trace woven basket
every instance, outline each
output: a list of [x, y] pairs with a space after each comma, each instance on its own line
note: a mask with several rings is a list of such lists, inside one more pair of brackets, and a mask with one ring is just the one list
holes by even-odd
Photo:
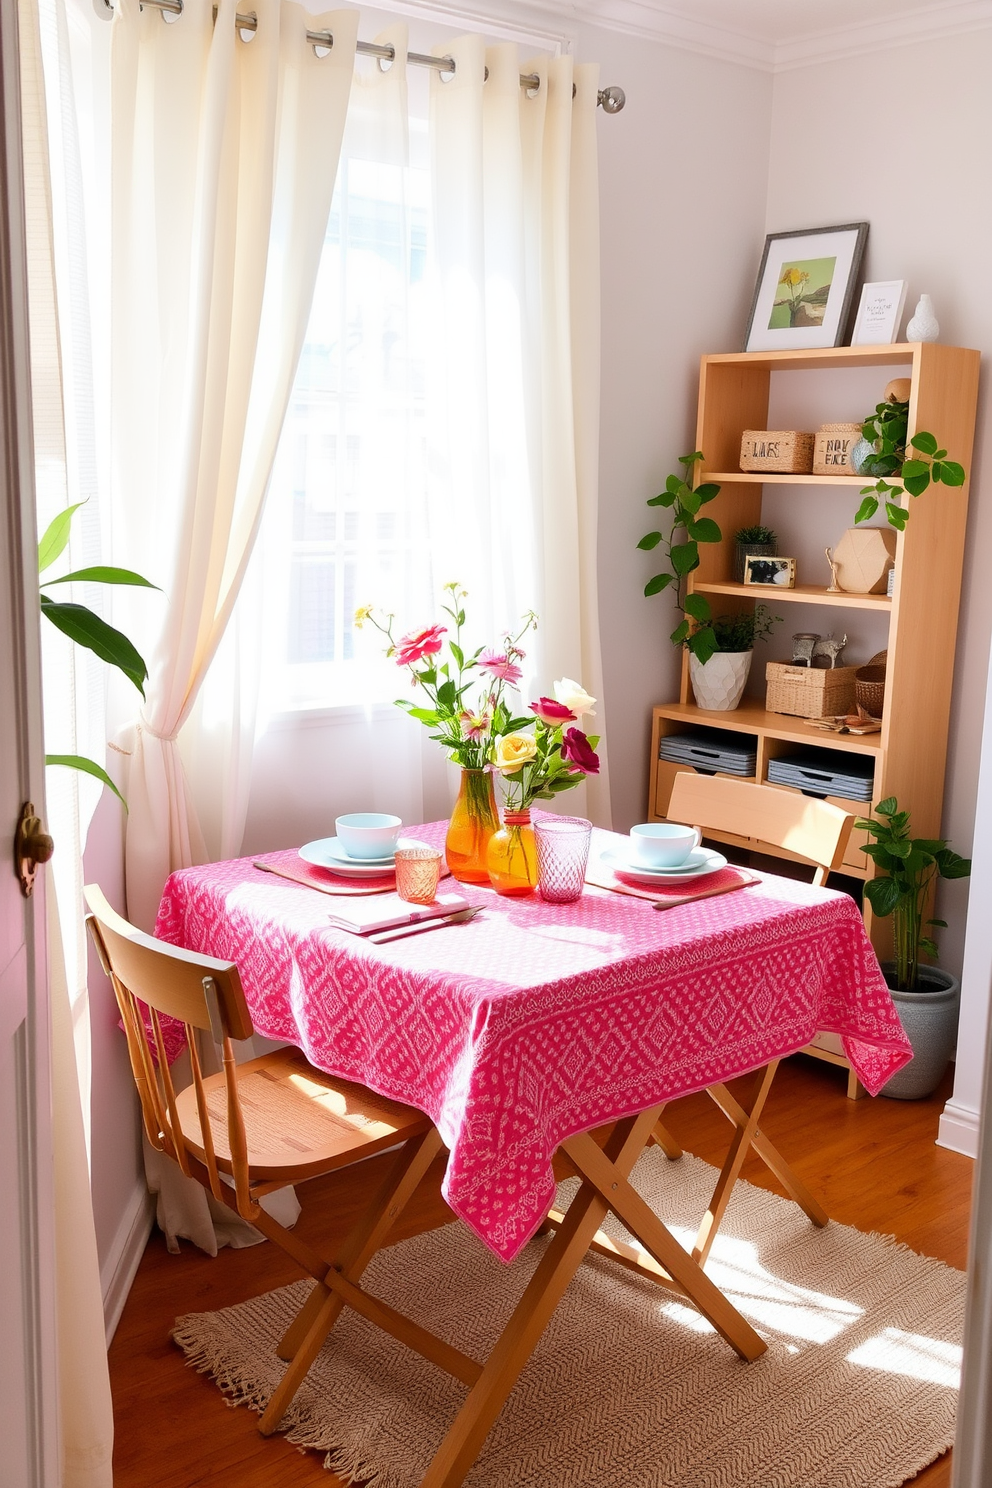
[[868, 663], [856, 670], [855, 681], [855, 702], [873, 718], [880, 719], [883, 714], [887, 653], [883, 651], [870, 658]]
[[810, 473], [812, 468], [814, 437], [812, 433], [791, 430], [767, 431], [745, 430], [742, 436], [740, 464], [741, 470], [747, 472], [786, 473]]
[[771, 662], [766, 664], [766, 711], [807, 718], [833, 717], [850, 712], [854, 707], [856, 667], [815, 668]]
[[852, 474], [849, 460], [850, 450], [861, 437], [861, 424], [824, 424], [815, 437], [812, 469], [814, 474]]

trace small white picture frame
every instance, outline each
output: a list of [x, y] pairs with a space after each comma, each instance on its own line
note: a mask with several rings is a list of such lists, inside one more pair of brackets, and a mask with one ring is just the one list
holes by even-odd
[[796, 559], [791, 557], [761, 557], [748, 555], [745, 559], [744, 584], [748, 586], [772, 586], [791, 589], [795, 587], [796, 577]]
[[851, 346], [893, 344], [897, 339], [907, 296], [908, 280], [867, 283], [863, 285], [851, 341]]

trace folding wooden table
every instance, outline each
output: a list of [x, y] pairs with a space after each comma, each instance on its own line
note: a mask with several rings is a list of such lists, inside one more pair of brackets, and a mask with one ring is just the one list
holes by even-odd
[[[573, 906], [501, 899], [488, 890], [462, 886], [466, 898], [484, 908], [472, 923], [375, 946], [329, 926], [326, 897], [255, 870], [248, 860], [183, 870], [166, 885], [157, 931], [166, 940], [237, 962], [256, 1029], [300, 1046], [313, 1064], [425, 1111], [437, 1128], [400, 1154], [373, 1207], [336, 1253], [326, 1258], [299, 1241], [296, 1255], [318, 1284], [280, 1346], [280, 1356], [314, 1357], [344, 1306], [351, 1306], [467, 1385], [468, 1395], [423, 1480], [423, 1488], [452, 1488], [463, 1480], [572, 1276], [589, 1249], [606, 1255], [694, 1305], [745, 1362], [759, 1357], [765, 1343], [702, 1270], [747, 1150], [752, 1147], [817, 1224], [827, 1218], [757, 1125], [778, 1059], [803, 1047], [820, 1027], [839, 1032], [861, 1080], [872, 1093], [909, 1057], [909, 1048], [856, 907], [848, 896], [765, 875], [757, 886], [657, 914], [642, 901], [591, 888]], [[535, 1272], [488, 1360], [474, 1360], [365, 1292], [361, 1276], [441, 1144], [450, 1150], [443, 1191], [449, 1206], [504, 1260], [511, 1261], [538, 1229], [555, 1229]], [[636, 1159], [652, 1139], [674, 1157], [679, 1149], [660, 1120], [667, 1101], [706, 1088], [734, 1125], [729, 1154], [690, 1256], [628, 1182]], [[580, 1174], [580, 1187], [565, 1213], [554, 1210], [552, 1156], [560, 1147]], [[604, 1234], [600, 1226], [611, 1209], [638, 1244], [625, 1246]], [[751, 1094], [738, 1102], [725, 1082], [754, 1070]], [[281, 1408], [277, 1395], [262, 1421], [262, 1430], [276, 1429]], [[440, 841], [445, 824], [410, 830], [427, 842]], [[272, 864], [300, 867], [294, 853], [270, 854]], [[603, 1148], [590, 1134], [610, 1125]]]

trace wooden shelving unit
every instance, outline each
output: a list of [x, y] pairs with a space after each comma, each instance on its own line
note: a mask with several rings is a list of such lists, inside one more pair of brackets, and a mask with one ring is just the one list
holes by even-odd
[[[766, 475], [738, 471], [742, 431], [768, 427], [771, 374], [880, 367], [902, 369], [911, 379], [909, 434], [927, 428], [970, 472], [980, 359], [977, 350], [918, 343], [876, 347], [704, 356], [701, 361], [696, 448], [704, 451], [709, 467], [696, 475], [697, 482], [716, 481], [722, 490], [706, 510], [720, 525], [723, 541], [700, 546], [700, 567], [689, 577], [689, 590], [720, 597], [726, 609], [742, 609], [758, 600], [791, 606], [826, 605], [888, 617], [888, 655], [882, 731], [871, 736], [828, 735], [793, 717], [771, 713], [748, 698], [732, 713], [713, 713], [694, 704], [685, 658], [679, 700], [654, 708], [649, 789], [649, 820], [663, 820], [674, 774], [684, 767], [659, 760], [660, 737], [690, 726], [735, 730], [757, 736], [757, 781], [767, 784], [767, 762], [796, 744], [868, 755], [874, 759], [873, 802], [894, 794], [912, 813], [914, 831], [920, 836], [939, 837], [969, 487], [932, 486], [912, 502], [907, 530], [898, 536], [893, 596], [829, 594], [824, 586], [800, 585], [792, 591], [749, 588], [733, 581], [733, 536], [739, 528], [761, 522], [763, 488], [783, 485], [813, 488], [837, 509], [838, 533], [853, 522], [856, 492], [870, 481], [860, 476]], [[855, 834], [844, 863], [853, 878], [867, 879], [874, 871]], [[880, 956], [890, 952], [889, 921], [874, 922], [866, 905], [866, 923]], [[728, 841], [774, 855], [789, 856], [761, 842], [742, 842]], [[839, 804], [863, 814], [866, 805], [840, 800]], [[803, 611], [790, 609], [799, 630]]]

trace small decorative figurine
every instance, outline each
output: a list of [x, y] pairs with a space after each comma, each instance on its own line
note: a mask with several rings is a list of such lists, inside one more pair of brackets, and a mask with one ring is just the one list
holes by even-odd
[[834, 561], [831, 548], [827, 547], [824, 551], [831, 571], [831, 582], [826, 592], [833, 593], [842, 592], [840, 584], [838, 582], [838, 573], [839, 565]]
[[939, 335], [939, 325], [935, 316], [930, 294], [921, 294], [915, 311], [906, 328], [907, 342], [937, 342]]
[[828, 658], [829, 669], [833, 669], [838, 663], [840, 656], [847, 644], [847, 637], [846, 633], [838, 639], [832, 635], [816, 639], [812, 654], [812, 665], [816, 665], [817, 659]]
[[792, 658], [793, 664], [810, 666], [815, 646], [820, 639], [819, 633], [795, 633], [792, 638], [793, 645]]

